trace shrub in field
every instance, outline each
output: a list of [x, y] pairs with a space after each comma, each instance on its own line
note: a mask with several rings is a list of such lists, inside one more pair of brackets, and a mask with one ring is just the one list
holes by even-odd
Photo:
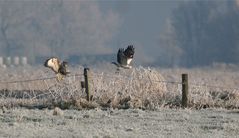
[[165, 85], [163, 76], [157, 71], [153, 69], [146, 69], [141, 67], [139, 68], [135, 68], [131, 70], [121, 70], [118, 72], [97, 73], [92, 73], [92, 91], [94, 91], [94, 99], [99, 101], [101, 103], [107, 103], [114, 108], [132, 108], [136, 107], [137, 108], [149, 106], [149, 103], [155, 103], [162, 98], [167, 91], [166, 85]]

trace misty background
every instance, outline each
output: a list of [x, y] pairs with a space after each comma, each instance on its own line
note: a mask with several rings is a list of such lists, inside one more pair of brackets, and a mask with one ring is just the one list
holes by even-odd
[[31, 64], [42, 64], [46, 58], [54, 56], [64, 60], [68, 60], [71, 64], [93, 64], [101, 62], [110, 62], [116, 59], [116, 54], [119, 48], [124, 48], [133, 43], [136, 49], [134, 65], [171, 67], [184, 67], [207, 66], [217, 63], [235, 64], [239, 64], [239, 0], [150, 0], [81, 0], [15, 0], [0, 0], [0, 57], [26, 56]]

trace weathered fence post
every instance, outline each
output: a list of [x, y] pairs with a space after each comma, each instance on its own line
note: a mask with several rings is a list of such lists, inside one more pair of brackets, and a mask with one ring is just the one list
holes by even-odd
[[85, 84], [85, 88], [87, 96], [87, 101], [91, 100], [90, 99], [90, 92], [89, 81], [89, 77], [88, 79], [89, 75], [89, 68], [84, 68], [84, 72]]
[[184, 107], [184, 108], [188, 106], [188, 74], [182, 74], [182, 107]]

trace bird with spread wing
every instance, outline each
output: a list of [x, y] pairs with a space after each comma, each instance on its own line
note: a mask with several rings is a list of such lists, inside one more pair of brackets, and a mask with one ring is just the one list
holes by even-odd
[[49, 68], [52, 69], [56, 74], [58, 82], [59, 81], [63, 79], [63, 77], [70, 73], [70, 72], [67, 71], [67, 64], [69, 64], [65, 61], [64, 61], [61, 63], [59, 59], [55, 57], [53, 57], [48, 59], [47, 59], [44, 64], [44, 66]]
[[134, 49], [133, 45], [129, 45], [126, 49], [125, 51], [124, 48], [120, 48], [118, 51], [117, 56], [117, 64], [116, 62], [112, 62], [113, 65], [114, 63], [117, 67], [121, 67], [125, 69], [131, 69], [132, 67], [130, 64], [134, 56], [135, 51], [135, 47]]

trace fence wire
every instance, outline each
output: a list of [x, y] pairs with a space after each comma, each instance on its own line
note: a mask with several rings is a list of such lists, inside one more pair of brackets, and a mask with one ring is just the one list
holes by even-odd
[[[130, 96], [135, 98], [144, 99], [150, 99], [151, 102], [158, 101], [163, 97], [165, 101], [172, 103], [172, 104], [179, 103], [181, 99], [182, 89], [182, 81], [168, 81], [163, 78], [159, 73], [155, 72], [142, 70], [138, 70], [130, 73], [131, 74], [119, 74], [101, 73], [91, 72], [90, 76], [91, 84], [90, 90], [94, 96], [103, 101], [107, 99], [115, 100], [115, 97], [121, 97], [119, 98]], [[56, 76], [28, 79], [24, 79], [8, 81], [0, 81], [0, 103], [3, 103], [10, 99], [19, 99], [23, 100], [26, 99], [35, 100], [56, 99], [58, 98], [65, 99], [77, 96], [85, 96], [84, 89], [81, 88], [81, 84], [80, 80], [84, 80], [84, 74], [74, 74], [66, 76], [64, 82], [57, 82]], [[231, 87], [218, 86], [214, 85], [191, 82], [189, 81], [189, 93], [190, 99], [192, 103], [197, 103], [204, 104], [202, 103], [218, 104], [214, 99], [230, 99], [233, 94], [238, 93], [239, 88]], [[76, 79], [76, 77], [80, 77], [80, 79]]]
[[5, 105], [9, 106], [20, 105], [43, 105], [50, 101], [55, 101], [65, 99], [69, 99], [72, 97], [82, 94], [80, 86], [80, 81], [78, 81], [82, 78], [83, 74], [73, 74], [71, 75], [67, 75], [64, 79], [63, 81], [58, 82], [55, 76], [40, 78], [35, 78], [18, 80], [6, 81], [0, 81], [0, 106]]
[[[0, 84], [18, 83], [22, 83], [29, 82], [37, 81], [46, 80], [56, 79], [56, 76], [52, 76], [52, 77], [39, 78], [31, 79], [21, 80], [7, 81], [2, 81], [1, 79]], [[68, 75], [64, 77], [66, 78], [72, 77], [83, 76], [83, 74], [82, 74], [76, 74], [72, 75]]]
[[[172, 105], [180, 105], [182, 98], [182, 81], [177, 81], [159, 80], [152, 78], [146, 76], [150, 76], [148, 73], [145, 77], [138, 78], [133, 76], [132, 74], [128, 75], [121, 75], [123, 74], [117, 75], [107, 74], [101, 73], [103, 74], [95, 74], [98, 76], [110, 78], [111, 82], [107, 82], [102, 86], [108, 85], [109, 89], [104, 91], [121, 91], [125, 92], [124, 95], [126, 95], [130, 93], [133, 94], [132, 89], [136, 89], [137, 96], [146, 97], [154, 99], [155, 97], [162, 101], [166, 101], [166, 103], [170, 103]], [[197, 82], [190, 82], [190, 78], [188, 83], [189, 89], [189, 93], [188, 97], [190, 106], [194, 106], [198, 108], [207, 107], [216, 107], [235, 108], [239, 107], [239, 102], [238, 104], [239, 96], [239, 88], [235, 87], [215, 85], [209, 83], [205, 84]], [[158, 95], [154, 93], [150, 93], [149, 91], [154, 91], [155, 89], [150, 88], [155, 87], [154, 84], [158, 85], [162, 84], [166, 86], [166, 90], [163, 89], [157, 89], [158, 94], [164, 90], [164, 95]], [[131, 82], [138, 80], [137, 84], [141, 85], [146, 87], [138, 87], [141, 89], [137, 89], [137, 85]], [[123, 84], [115, 83], [122, 79], [126, 82]], [[116, 88], [123, 86], [121, 89], [116, 89]], [[146, 83], [140, 83], [144, 81]], [[118, 94], [112, 95], [114, 96]], [[97, 77], [92, 77], [95, 78]]]

